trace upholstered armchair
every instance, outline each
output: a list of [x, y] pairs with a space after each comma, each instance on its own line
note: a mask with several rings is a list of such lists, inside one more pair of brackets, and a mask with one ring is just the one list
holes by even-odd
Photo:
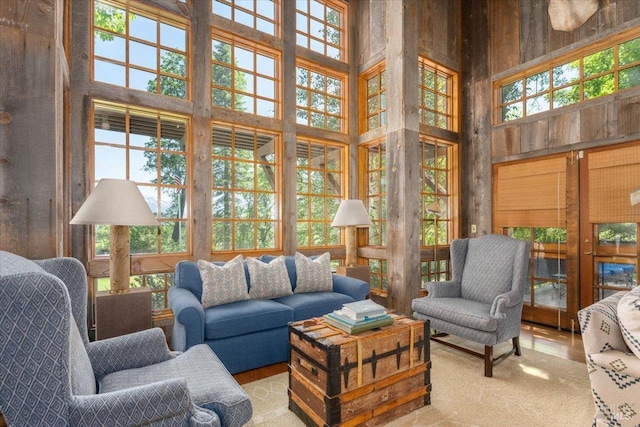
[[[529, 254], [529, 243], [498, 234], [492, 234], [470, 239], [456, 239], [451, 243], [450, 256], [451, 280], [440, 282], [432, 282], [425, 284], [429, 295], [412, 301], [413, 316], [417, 319], [429, 320], [434, 333], [431, 339], [485, 359], [485, 376], [492, 377], [494, 364], [511, 354], [520, 355], [519, 339], [522, 308], [528, 270]], [[442, 338], [443, 335], [452, 335], [484, 345], [484, 354]], [[512, 339], [513, 349], [495, 358], [493, 354], [493, 345]]]
[[196, 346], [183, 354], [169, 352], [162, 330], [156, 328], [120, 337], [94, 342], [88, 341], [86, 319], [87, 291], [86, 272], [81, 263], [71, 258], [58, 258], [34, 262], [7, 252], [0, 252], [0, 375], [0, 410], [10, 426], [135, 426], [241, 426], [251, 418], [252, 408], [248, 397], [207, 345]]
[[[618, 310], [620, 301], [628, 292], [618, 292], [579, 311], [578, 316], [587, 365], [595, 406], [594, 426], [640, 426], [640, 359], [627, 345], [623, 336], [625, 328], [621, 326]], [[637, 348], [640, 343], [637, 339], [630, 338]], [[631, 323], [640, 324], [632, 319]], [[636, 296], [640, 289], [636, 289]]]

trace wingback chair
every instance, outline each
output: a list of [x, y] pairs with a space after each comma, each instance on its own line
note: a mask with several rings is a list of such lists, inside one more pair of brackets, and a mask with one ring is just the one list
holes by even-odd
[[79, 261], [71, 258], [58, 258], [34, 262], [10, 253], [0, 252], [0, 408], [9, 426], [241, 426], [249, 420], [252, 410], [248, 397], [207, 345], [197, 346], [179, 355], [168, 350], [163, 331], [157, 328], [97, 342], [89, 342], [86, 323], [87, 283], [85, 269]]
[[[492, 377], [494, 364], [511, 354], [520, 355], [519, 339], [522, 308], [528, 270], [529, 254], [529, 243], [502, 235], [491, 234], [475, 238], [456, 239], [451, 243], [450, 256], [451, 280], [440, 282], [432, 282], [425, 284], [429, 295], [412, 300], [413, 316], [417, 319], [429, 319], [431, 328], [437, 332], [431, 337], [434, 340], [485, 359], [485, 376]], [[448, 340], [442, 339], [441, 335], [452, 335], [484, 345], [484, 354], [461, 346]], [[512, 339], [513, 348], [495, 359], [493, 355], [493, 345]]]
[[640, 359], [628, 347], [623, 336], [623, 329], [619, 321], [618, 308], [620, 301], [627, 292], [617, 292], [579, 311], [578, 316], [587, 365], [595, 407], [595, 413], [593, 426], [640, 426]]

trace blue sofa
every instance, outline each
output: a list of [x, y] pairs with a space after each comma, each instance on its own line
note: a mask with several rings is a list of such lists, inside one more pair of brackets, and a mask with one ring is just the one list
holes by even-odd
[[[202, 281], [197, 263], [193, 261], [181, 261], [176, 266], [173, 286], [169, 290], [169, 304], [173, 312], [175, 320], [172, 336], [172, 349], [183, 351], [197, 344], [207, 343], [231, 373], [236, 373], [289, 360], [288, 323], [320, 316], [342, 307], [343, 304], [364, 299], [369, 295], [370, 287], [366, 282], [345, 276], [333, 275], [333, 292], [300, 293], [273, 299], [253, 299], [235, 302], [203, 309], [201, 302], [202, 290]], [[287, 256], [285, 262], [292, 288], [295, 289], [296, 277], [295, 256]], [[250, 289], [251, 283], [246, 260], [244, 260], [245, 274]], [[264, 255], [258, 259], [268, 263], [276, 257]]]

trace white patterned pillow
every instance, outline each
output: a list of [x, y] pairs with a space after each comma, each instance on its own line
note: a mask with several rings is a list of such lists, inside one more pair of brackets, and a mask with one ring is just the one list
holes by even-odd
[[623, 296], [618, 303], [617, 311], [618, 319], [623, 338], [630, 350], [634, 353], [636, 357], [640, 358], [640, 287], [635, 287]]
[[295, 293], [306, 293], [313, 292], [332, 291], [333, 287], [332, 276], [330, 261], [330, 255], [328, 252], [321, 255], [314, 259], [309, 258], [300, 253], [296, 252], [295, 257], [296, 273], [297, 277], [296, 284]]
[[249, 295], [251, 299], [263, 299], [276, 298], [293, 294], [291, 285], [287, 271], [284, 256], [279, 256], [267, 264], [255, 258], [247, 258], [250, 280], [250, 286]]
[[200, 259], [197, 263], [203, 283], [202, 300], [202, 304], [203, 308], [225, 304], [249, 299], [242, 255], [238, 255], [223, 266], [220, 266]]

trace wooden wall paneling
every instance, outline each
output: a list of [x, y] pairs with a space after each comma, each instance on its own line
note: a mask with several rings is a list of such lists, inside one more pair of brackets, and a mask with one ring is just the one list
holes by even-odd
[[546, 149], [549, 145], [549, 118], [544, 119], [531, 122], [523, 123], [521, 127], [521, 150], [523, 153]]
[[[615, 3], [616, 5], [615, 10], [616, 10], [618, 22], [621, 23], [627, 22], [640, 16], [640, 2], [631, 0], [620, 0]], [[608, 1], [614, 1], [610, 0]]]
[[[420, 158], [419, 127], [417, 111], [418, 101], [415, 92], [418, 81], [418, 2], [407, 0], [398, 1], [388, 0], [386, 4], [386, 67], [389, 77], [387, 81], [387, 137], [386, 144], [387, 184], [387, 253], [388, 293], [387, 304], [401, 314], [411, 314], [411, 301], [420, 295], [420, 219], [420, 201], [415, 195], [419, 194]], [[401, 33], [405, 37], [392, 37]]]
[[581, 141], [590, 141], [603, 139], [611, 135], [610, 130], [607, 104], [597, 104], [578, 110], [580, 116], [579, 120], [580, 126], [579, 128]]
[[640, 132], [640, 120], [637, 119], [640, 117], [640, 95], [621, 99], [618, 102], [618, 136], [626, 135]]
[[419, 14], [419, 51], [430, 59], [454, 70], [459, 70], [460, 66], [459, 55], [460, 49], [459, 45], [460, 41], [459, 28], [459, 1], [449, 1], [429, 0], [422, 2], [418, 12]]
[[199, 18], [192, 20], [192, 61], [196, 58], [202, 58], [197, 67], [192, 65], [193, 73], [192, 88], [199, 88], [193, 92], [192, 145], [193, 156], [192, 169], [193, 184], [191, 191], [191, 200], [192, 236], [191, 249], [194, 259], [210, 259], [212, 251], [212, 224], [210, 217], [212, 203], [211, 186], [212, 181], [211, 170], [211, 151], [212, 135], [211, 112], [211, 63], [209, 59], [211, 54], [211, 40], [210, 19], [212, 15], [209, 9], [209, 2], [194, 2], [193, 7], [193, 15]]
[[521, 1], [520, 4], [520, 35], [521, 51], [520, 56], [521, 62], [527, 62], [548, 53], [549, 49], [548, 42], [548, 29], [550, 25], [548, 14], [548, 1]]
[[520, 125], [507, 126], [509, 127], [494, 128], [491, 133], [491, 154], [492, 158], [496, 158], [514, 155], [521, 153], [520, 130]]
[[505, 0], [507, 1], [491, 2], [488, 3], [489, 10], [490, 32], [491, 73], [495, 74], [518, 65], [520, 61], [521, 39], [520, 41], [521, 25], [521, 14], [518, 0]]
[[580, 142], [581, 130], [580, 111], [572, 111], [564, 114], [553, 116], [549, 118], [549, 131], [548, 144], [547, 148], [565, 146]]
[[[62, 155], [62, 133], [63, 113], [60, 102], [55, 96], [62, 97], [62, 63], [59, 56], [59, 43], [56, 39], [56, 4], [27, 1], [3, 2], [0, 12], [0, 56], [4, 59], [0, 68], [0, 219], [0, 248], [31, 258], [44, 258], [62, 255], [62, 237], [60, 228], [63, 196], [61, 191], [63, 174]], [[40, 26], [48, 26], [44, 31]]]

